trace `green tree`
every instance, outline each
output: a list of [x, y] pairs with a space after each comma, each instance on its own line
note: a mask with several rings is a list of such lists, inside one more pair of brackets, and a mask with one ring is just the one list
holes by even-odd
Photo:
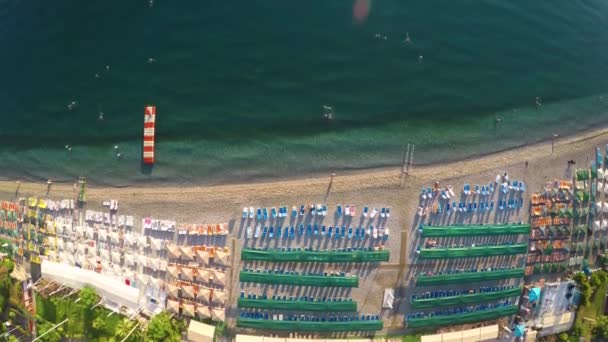
[[599, 340], [604, 340], [608, 339], [608, 316], [603, 315], [596, 318], [596, 322], [593, 326], [592, 331], [593, 337], [594, 337]]
[[[55, 329], [47, 334], [40, 338], [39, 341], [50, 342], [57, 342], [61, 341], [62, 337], [60, 333]], [[45, 323], [38, 324], [37, 327], [37, 336], [41, 336], [46, 332], [53, 328], [54, 324], [47, 322], [43, 322]]]
[[146, 332], [145, 339], [146, 342], [166, 341], [169, 342], [177, 342], [181, 341], [181, 334], [176, 320], [171, 319], [167, 312], [162, 312], [151, 319]]
[[105, 329], [106, 323], [103, 317], [101, 316], [97, 316], [92, 322], [91, 326], [93, 330], [94, 330], [98, 333], [102, 332]]
[[558, 335], [558, 341], [565, 342], [569, 341], [569, 337], [567, 333], [562, 333]]
[[91, 287], [86, 286], [82, 289], [79, 294], [80, 299], [79, 303], [81, 303], [85, 308], [89, 309], [99, 302], [99, 297], [95, 290]]
[[[116, 327], [115, 333], [117, 338], [121, 340], [125, 338], [129, 335], [128, 341], [136, 341], [140, 340], [141, 335], [140, 333], [140, 329], [134, 329], [137, 323], [138, 322], [130, 320], [127, 318], [123, 318]], [[130, 336], [129, 334], [133, 329], [133, 331]]]

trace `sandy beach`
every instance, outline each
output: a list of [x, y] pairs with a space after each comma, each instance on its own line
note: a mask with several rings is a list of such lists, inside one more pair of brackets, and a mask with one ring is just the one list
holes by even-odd
[[[337, 204], [356, 204], [359, 211], [364, 207], [390, 207], [392, 215], [385, 225], [391, 230], [391, 237], [384, 246], [391, 251], [390, 262], [379, 266], [353, 266], [350, 270], [362, 275], [359, 288], [332, 295], [351, 297], [359, 303], [359, 312], [363, 314], [377, 314], [380, 310], [383, 288], [397, 288], [396, 294], [408, 298], [416, 268], [412, 263], [417, 240], [415, 231], [416, 209], [419, 204], [421, 186], [431, 186], [437, 181], [444, 185], [451, 184], [458, 193], [463, 183], [486, 184], [497, 175], [507, 171], [513, 178], [526, 181], [527, 190], [523, 198], [528, 198], [530, 192], [537, 190], [547, 181], [566, 176], [568, 171], [566, 162], [571, 159], [576, 161], [575, 167], [582, 167], [592, 158], [595, 146], [603, 149], [608, 140], [608, 129], [601, 129], [574, 136], [555, 140], [553, 151], [551, 141], [462, 161], [414, 168], [409, 176], [401, 177], [399, 168], [337, 174], [332, 180], [332, 176], [260, 183], [197, 187], [161, 187], [89, 188], [87, 194], [87, 208], [100, 208], [102, 200], [115, 199], [120, 201], [120, 212], [137, 216], [135, 222], [142, 217], [151, 216], [161, 219], [173, 219], [180, 223], [215, 223], [228, 222], [231, 232], [225, 245], [234, 248], [230, 306], [227, 313], [229, 324], [233, 323], [238, 292], [249, 288], [240, 288], [237, 274], [241, 266], [238, 257], [246, 223], [240, 219], [243, 206], [266, 207], [298, 205], [302, 203], [327, 203], [332, 213]], [[75, 194], [71, 184], [53, 184], [47, 196], [47, 184], [22, 182], [17, 193], [15, 180], [0, 182], [0, 199], [11, 199], [16, 197], [35, 196], [57, 198], [72, 198]], [[403, 331], [403, 316], [407, 305], [398, 301], [395, 309], [382, 313], [387, 333]], [[526, 205], [522, 210], [500, 219], [511, 221], [527, 220], [528, 209]], [[293, 293], [291, 289], [276, 288], [275, 292]], [[481, 222], [495, 222], [498, 218], [488, 217]], [[339, 246], [331, 242], [322, 247], [334, 248]], [[505, 259], [506, 263], [521, 262], [514, 259]]]

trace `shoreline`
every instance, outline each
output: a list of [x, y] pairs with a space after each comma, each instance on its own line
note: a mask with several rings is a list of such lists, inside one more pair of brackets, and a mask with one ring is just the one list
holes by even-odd
[[[169, 182], [134, 183], [127, 185], [101, 185], [90, 179], [86, 190], [93, 191], [111, 190], [118, 192], [124, 191], [157, 189], [156, 193], [188, 189], [192, 190], [199, 189], [219, 189], [226, 190], [230, 188], [255, 187], [272, 184], [315, 183], [320, 181], [329, 182], [331, 176], [330, 172], [319, 172], [305, 176], [256, 177], [249, 179], [242, 179], [232, 182], [223, 182], [216, 184], [176, 184]], [[413, 165], [414, 172], [408, 178], [429, 178], [430, 174], [439, 175], [442, 169], [448, 168], [467, 163], [511, 159], [518, 156], [531, 158], [544, 156], [539, 150], [544, 147], [548, 148], [547, 155], [551, 155], [550, 147], [552, 139], [548, 138], [535, 143], [508, 148], [500, 151], [476, 155], [452, 161], [417, 164]], [[383, 166], [372, 168], [336, 170], [336, 179], [352, 179], [371, 177], [376, 178], [393, 178], [400, 179], [401, 166]], [[557, 155], [566, 146], [583, 144], [591, 140], [608, 140], [608, 125], [601, 128], [584, 131], [555, 139], [554, 146]], [[21, 189], [31, 189], [37, 192], [47, 189], [46, 180], [34, 181], [26, 179], [21, 180]], [[59, 191], [63, 192], [72, 190], [72, 182], [54, 181], [52, 188], [53, 192]], [[16, 188], [17, 179], [12, 180], [0, 180], [0, 191], [5, 191], [11, 187]], [[523, 158], [520, 163], [525, 163]]]

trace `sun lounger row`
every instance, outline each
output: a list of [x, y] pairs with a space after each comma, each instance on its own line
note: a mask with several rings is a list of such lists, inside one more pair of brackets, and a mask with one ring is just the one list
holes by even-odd
[[7, 211], [19, 212], [20, 210], [19, 204], [17, 203], [5, 201], [2, 201], [0, 205], [0, 209]]
[[475, 185], [472, 189], [470, 184], [465, 184], [463, 186], [463, 194], [467, 196], [473, 195], [472, 196], [478, 195], [483, 196], [488, 196], [494, 193], [495, 189], [494, 184], [490, 183], [487, 185]]
[[499, 286], [489, 286], [481, 287], [474, 289], [447, 290], [435, 291], [416, 294], [411, 294], [411, 303], [420, 300], [436, 298], [441, 298], [475, 294], [482, 293], [488, 293], [501, 291], [518, 288], [519, 290], [519, 287], [512, 285], [503, 285]]
[[498, 266], [478, 269], [474, 268], [468, 269], [451, 269], [444, 271], [434, 273], [432, 272], [421, 272], [416, 275], [420, 277], [429, 276], [451, 275], [458, 274], [477, 273], [488, 272], [499, 271], [516, 269], [516, 267], [511, 265], [507, 266]]
[[511, 255], [526, 254], [528, 249], [528, 244], [511, 244], [513, 245], [489, 246], [485, 246], [477, 247], [479, 246], [452, 248], [441, 248], [419, 249], [415, 252], [419, 255], [419, 259], [434, 259], [457, 258], [491, 257], [496, 256]]
[[389, 250], [369, 251], [366, 250], [362, 251], [296, 251], [266, 250], [259, 250], [244, 248], [241, 253], [241, 260], [246, 261], [286, 262], [307, 262], [330, 263], [351, 263], [374, 262], [378, 262], [389, 261]]
[[133, 227], [134, 221], [133, 216], [117, 215], [112, 214], [107, 212], [102, 212], [87, 210], [85, 213], [85, 220], [89, 223], [95, 223], [115, 226], [122, 227]]
[[[298, 216], [305, 216], [307, 212], [307, 206], [303, 204], [301, 204], [299, 211], [296, 206], [292, 206], [290, 215], [288, 212], [288, 206], [274, 207], [269, 209], [265, 208], [244, 207], [242, 213], [242, 219], [257, 219], [258, 221], [271, 219], [284, 218], [289, 216], [294, 219]], [[311, 204], [308, 210], [308, 213], [312, 216], [327, 216], [327, 204], [316, 204], [318, 205]]]
[[[305, 205], [300, 205], [299, 210], [296, 206], [292, 206], [290, 214], [288, 212], [288, 207], [284, 206], [278, 208], [274, 207], [269, 209], [265, 208], [244, 207], [242, 213], [242, 219], [257, 219], [258, 221], [288, 217], [295, 218], [299, 216], [305, 216], [307, 212], [312, 216], [327, 216], [327, 204], [312, 204], [307, 210]], [[362, 211], [361, 216], [373, 219], [379, 214], [379, 218], [386, 218], [390, 217], [390, 208], [384, 207], [379, 210], [376, 208], [370, 211], [368, 207], [364, 207]], [[357, 215], [357, 210], [355, 205], [345, 205], [343, 208], [342, 205], [338, 204], [335, 213], [337, 217], [346, 216], [353, 217]]]
[[290, 227], [256, 226], [254, 230], [250, 225], [246, 229], [246, 238], [277, 239], [293, 239], [306, 236], [312, 237], [317, 236], [337, 239], [352, 238], [361, 240], [369, 238], [388, 240], [389, 236], [389, 228], [382, 228], [378, 229], [371, 225], [367, 229], [363, 228], [355, 228], [343, 226], [337, 227], [314, 224], [307, 224], [306, 226], [302, 224], [297, 228], [293, 225]]
[[[50, 211], [56, 212], [64, 210], [74, 210], [75, 206], [74, 200], [68, 199], [57, 201], [52, 200], [48, 199], [40, 199], [33, 197], [27, 199], [27, 206], [31, 208], [37, 207], [40, 209], [46, 209]], [[23, 199], [23, 203], [25, 204], [25, 199]]]
[[416, 278], [416, 286], [440, 285], [453, 284], [465, 284], [477, 282], [483, 282], [497, 280], [517, 278], [522, 278], [524, 274], [524, 268], [504, 268], [506, 269], [487, 271], [475, 272], [451, 274], [427, 275], [421, 275]]
[[239, 272], [239, 282], [247, 282], [264, 284], [305, 286], [326, 287], [358, 287], [358, 276], [349, 276], [342, 272], [338, 274], [329, 272], [319, 273], [309, 272], [300, 274], [300, 272], [280, 270], [267, 270], [263, 271], [243, 270]]
[[110, 211], [117, 211], [118, 209], [118, 200], [108, 200], [103, 202], [102, 201], [102, 206], [107, 207], [108, 207]]
[[510, 316], [518, 312], [518, 306], [513, 304], [509, 305], [501, 304], [486, 308], [476, 307], [475, 309], [465, 308], [459, 308], [453, 309], [447, 315], [444, 311], [429, 313], [414, 313], [406, 315], [407, 326], [412, 329], [438, 327], [448, 325], [457, 325], [492, 320], [507, 316]]
[[422, 188], [420, 196], [422, 200], [427, 200], [431, 199], [435, 197], [439, 197], [442, 199], [449, 199], [455, 196], [452, 186], [449, 186], [443, 189], [427, 187], [426, 188]]
[[517, 243], [515, 241], [497, 242], [485, 243], [481, 244], [461, 245], [463, 244], [443, 245], [439, 244], [436, 240], [426, 240], [424, 249], [448, 249], [469, 248], [488, 247], [507, 246], [511, 246]]
[[316, 298], [305, 296], [296, 297], [292, 296], [282, 296], [273, 295], [271, 299], [264, 295], [258, 296], [248, 293], [246, 298], [245, 295], [243, 291], [237, 303], [238, 307], [243, 308], [259, 309], [278, 310], [316, 311], [321, 312], [356, 312], [357, 308], [357, 303], [348, 298]]
[[496, 308], [505, 307], [511, 306], [515, 304], [512, 300], [503, 300], [497, 303], [481, 304], [473, 306], [459, 307], [441, 310], [434, 311], [429, 313], [423, 312], [412, 313], [407, 315], [405, 319], [418, 318], [428, 318], [438, 316], [458, 315], [459, 314], [487, 310]]
[[176, 222], [169, 220], [162, 220], [154, 219], [147, 217], [142, 219], [142, 226], [144, 230], [163, 231], [171, 232], [175, 232], [176, 228]]
[[222, 235], [228, 235], [228, 229], [227, 224], [201, 224], [197, 225], [187, 224], [183, 224], [179, 226], [178, 235], [201, 235], [205, 236]]
[[293, 331], [328, 332], [353, 331], [377, 331], [383, 329], [383, 323], [377, 315], [347, 316], [322, 316], [291, 315], [275, 314], [270, 316], [266, 313], [257, 313], [241, 312], [237, 320], [237, 327], [270, 330]]

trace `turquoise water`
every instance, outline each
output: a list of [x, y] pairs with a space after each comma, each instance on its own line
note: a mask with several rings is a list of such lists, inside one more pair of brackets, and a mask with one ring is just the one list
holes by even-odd
[[[0, 175], [4, 178], [31, 178], [69, 180], [83, 174], [96, 183], [123, 185], [136, 182], [217, 183], [280, 176], [299, 176], [336, 170], [399, 165], [404, 144], [416, 143], [416, 164], [439, 162], [504, 149], [604, 124], [608, 116], [608, 2], [600, 0], [539, 2], [518, 0], [509, 2], [492, 0], [415, 2], [400, 0], [371, 0], [369, 15], [360, 21], [353, 18], [354, 1], [163, 1], [101, 1], [95, 2], [67, 1], [0, 0]], [[141, 170], [141, 143], [144, 105], [157, 105], [157, 163], [149, 173]], [[322, 105], [333, 106], [336, 120], [328, 124], [322, 117]], [[121, 157], [116, 159], [114, 146], [118, 144]], [[501, 116], [503, 122], [496, 128], [495, 117]], [[535, 98], [539, 96], [543, 105], [537, 109]], [[408, 31], [412, 42], [403, 42]], [[73, 100], [78, 103], [70, 111], [68, 107]]]

